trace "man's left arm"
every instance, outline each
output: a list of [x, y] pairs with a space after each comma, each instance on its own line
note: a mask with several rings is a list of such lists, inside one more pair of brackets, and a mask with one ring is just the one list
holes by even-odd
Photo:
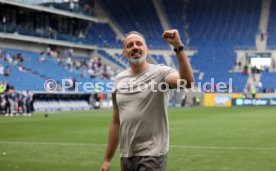
[[[173, 88], [177, 88], [178, 80], [179, 80], [179, 84], [180, 83], [184, 83], [186, 84], [185, 88], [191, 88], [192, 84], [194, 81], [194, 79], [192, 69], [189, 61], [185, 53], [183, 45], [179, 35], [178, 30], [174, 29], [172, 30], [168, 30], [163, 32], [162, 36], [165, 41], [171, 44], [174, 48], [178, 62], [178, 72], [174, 72], [170, 74], [166, 77], [166, 81], [169, 85], [169, 86]], [[179, 79], [183, 80], [181, 82]]]

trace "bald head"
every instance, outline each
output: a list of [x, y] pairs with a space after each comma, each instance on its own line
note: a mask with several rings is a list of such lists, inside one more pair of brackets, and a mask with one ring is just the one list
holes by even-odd
[[129, 33], [125, 34], [123, 42], [124, 47], [125, 47], [126, 41], [127, 38], [133, 36], [139, 36], [141, 39], [142, 37], [142, 39], [146, 46], [146, 41], [144, 36], [140, 33], [136, 31], [130, 31]]

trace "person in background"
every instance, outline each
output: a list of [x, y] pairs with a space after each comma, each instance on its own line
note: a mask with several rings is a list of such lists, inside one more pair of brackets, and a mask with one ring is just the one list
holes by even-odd
[[27, 116], [31, 116], [32, 114], [32, 108], [33, 96], [32, 92], [28, 91], [27, 90], [26, 99], [26, 108]]

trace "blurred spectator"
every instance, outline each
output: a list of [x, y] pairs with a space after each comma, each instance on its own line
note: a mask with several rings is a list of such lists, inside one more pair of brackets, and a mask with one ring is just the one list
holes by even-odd
[[9, 77], [11, 73], [11, 69], [9, 65], [7, 65], [4, 70], [4, 76], [8, 77], [8, 75]]
[[27, 90], [26, 99], [26, 112], [28, 116], [31, 116], [33, 109], [32, 105], [33, 101], [33, 96], [32, 92], [28, 91]]
[[19, 114], [23, 114], [25, 110], [25, 104], [24, 106], [25, 100], [25, 94], [24, 96], [23, 92], [18, 92], [17, 97], [18, 101], [17, 108], [17, 113]]
[[73, 65], [72, 58], [71, 57], [67, 57], [66, 62], [65, 60], [66, 66], [66, 68], [70, 71], [74, 70], [73, 69]]
[[100, 59], [99, 57], [97, 62], [99, 69], [102, 65], [102, 63], [101, 58]]
[[62, 86], [60, 82], [57, 82], [57, 86], [56, 91], [60, 92], [61, 90], [62, 92]]
[[4, 106], [5, 112], [5, 116], [9, 116], [9, 115], [13, 116], [13, 114], [11, 112], [11, 104], [10, 103], [11, 99], [9, 91], [10, 90], [6, 90], [5, 93], [4, 97], [5, 103], [5, 108]]
[[72, 11], [73, 13], [75, 5], [73, 1], [74, 0], [70, 0], [69, 5], [70, 11]]
[[94, 93], [96, 94], [90, 96], [90, 105], [91, 103], [94, 109], [99, 109], [100, 107], [100, 101], [101, 99], [98, 93]]
[[12, 86], [5, 81], [4, 84], [4, 91], [6, 91], [10, 89], [11, 87]]
[[57, 37], [57, 31], [51, 27], [48, 28], [49, 37], [53, 39], [56, 39]]
[[0, 60], [3, 59], [3, 51], [0, 47]]
[[24, 60], [24, 59], [21, 53], [17, 53], [16, 55], [16, 59], [14, 59], [18, 62], [23, 62]]
[[240, 70], [242, 68], [242, 64], [240, 60], [238, 63], [238, 69]]
[[193, 106], [196, 106], [196, 96], [194, 96], [193, 99]]
[[89, 69], [88, 68], [88, 73], [91, 79], [95, 78], [96, 76], [95, 70], [93, 66]]
[[272, 62], [272, 68], [274, 72], [275, 69], [275, 59], [273, 57]]
[[261, 41], [264, 41], [264, 34], [266, 33], [261, 32]]
[[45, 51], [45, 52], [47, 55], [51, 55], [51, 48], [48, 46]]
[[72, 89], [72, 91], [76, 91], [74, 90], [79, 87], [76, 87], [77, 84], [77, 81], [74, 77], [72, 80], [73, 84]]
[[10, 109], [10, 115], [13, 116], [16, 112], [16, 108], [18, 100], [17, 98], [17, 94], [14, 87], [11, 87], [9, 91], [9, 95]]
[[0, 80], [0, 94], [3, 94], [5, 90], [5, 87], [4, 82], [3, 84]]
[[198, 95], [196, 98], [196, 105], [199, 106], [201, 101], [201, 99]]
[[186, 103], [186, 95], [184, 93], [182, 96], [181, 106], [184, 107], [185, 107]]
[[71, 47], [69, 50], [68, 48], [68, 56], [71, 57], [73, 56], [74, 51]]
[[113, 80], [115, 76], [114, 70], [110, 67], [112, 66], [107, 66], [107, 72], [109, 76], [108, 79], [109, 79]]
[[2, 64], [0, 64], [0, 76], [3, 76], [4, 74], [4, 66], [3, 68]]
[[80, 38], [85, 38], [85, 35], [82, 30], [80, 30], [78, 36]]
[[248, 65], [244, 66], [242, 73], [246, 75], [248, 74], [248, 66], [246, 66]]
[[9, 53], [5, 52], [4, 55], [4, 60], [10, 63], [13, 63], [13, 58], [12, 57]]
[[252, 99], [253, 97], [255, 100], [256, 96], [257, 91], [255, 86], [253, 86], [251, 90]]
[[43, 62], [45, 62], [46, 59], [45, 56], [39, 56], [38, 59], [38, 61]]
[[24, 72], [26, 71], [26, 68], [22, 65], [18, 65], [18, 67], [19, 71]]
[[4, 111], [5, 107], [5, 105], [4, 94], [0, 94], [0, 111]]
[[260, 80], [257, 84], [258, 93], [259, 91], [260, 93], [263, 87], [263, 85], [261, 81]]
[[38, 56], [38, 61], [43, 62], [46, 60], [45, 53], [46, 52], [41, 52], [39, 58]]

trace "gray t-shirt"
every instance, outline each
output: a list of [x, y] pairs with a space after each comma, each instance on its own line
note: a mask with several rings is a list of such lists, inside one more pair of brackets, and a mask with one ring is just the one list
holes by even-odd
[[171, 73], [176, 71], [169, 67], [162, 65], [156, 65], [150, 64], [142, 73], [136, 74], [132, 73], [130, 69], [124, 71], [117, 75], [115, 79], [114, 91], [116, 94], [116, 102], [119, 110], [120, 128], [120, 143], [121, 157], [142, 156], [159, 156], [168, 153], [169, 143], [168, 120], [167, 111], [169, 97], [168, 84], [166, 87], [165, 78]]

